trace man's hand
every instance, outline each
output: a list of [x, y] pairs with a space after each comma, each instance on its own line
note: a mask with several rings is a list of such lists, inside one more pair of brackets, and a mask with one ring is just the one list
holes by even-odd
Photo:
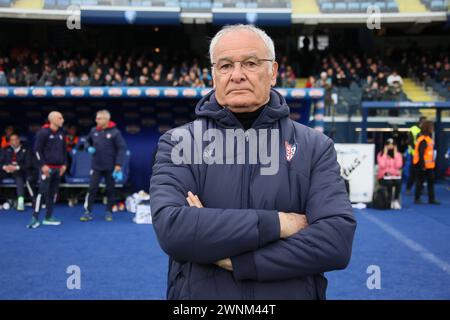
[[307, 227], [308, 225], [305, 214], [279, 212], [280, 228], [280, 238], [287, 238], [295, 234], [301, 230]]
[[220, 261], [215, 262], [216, 265], [224, 269], [232, 272], [233, 270], [232, 263], [230, 258], [225, 258], [227, 259], [218, 260]]
[[47, 165], [43, 165], [41, 168], [41, 170], [42, 174], [43, 174], [47, 177], [49, 177], [50, 174], [49, 173], [50, 170], [48, 166]]
[[[203, 208], [203, 206], [198, 196], [193, 194], [190, 190], [188, 193], [188, 197], [186, 197], [186, 199], [190, 206], [191, 207]], [[230, 258], [226, 258], [215, 262], [216, 265], [224, 269], [229, 271], [233, 271], [231, 259]]]
[[17, 171], [17, 167], [15, 165], [11, 165], [11, 164], [9, 165], [4, 165], [2, 168], [5, 172], [10, 173]]
[[190, 190], [188, 193], [188, 197], [186, 197], [186, 199], [191, 208], [192, 207], [203, 208], [203, 206], [199, 199], [197, 195], [194, 195]]
[[66, 166], [62, 166], [59, 173], [60, 176], [63, 176], [66, 171], [67, 167]]

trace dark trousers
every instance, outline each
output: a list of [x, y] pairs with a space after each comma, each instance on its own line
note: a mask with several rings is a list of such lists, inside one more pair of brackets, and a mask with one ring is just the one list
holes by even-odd
[[[392, 199], [392, 195], [394, 192], [394, 200], [399, 200], [400, 193], [401, 189], [401, 179], [390, 179], [384, 180], [386, 179], [380, 179], [380, 184], [386, 187], [388, 192], [388, 198], [390, 202]], [[395, 192], [394, 190], [395, 188]]]
[[60, 179], [61, 181], [60, 173], [59, 169], [50, 169], [49, 177], [45, 177], [42, 173], [39, 180], [39, 187], [38, 192], [33, 204], [34, 210], [33, 214], [37, 219], [41, 207], [43, 202], [45, 201], [46, 209], [46, 217], [48, 218], [52, 216], [53, 210], [53, 206], [56, 199], [55, 198], [59, 189]]
[[92, 212], [92, 207], [95, 201], [96, 196], [98, 191], [101, 178], [104, 177], [105, 179], [106, 191], [108, 203], [107, 201], [107, 211], [112, 212], [112, 208], [114, 204], [115, 198], [115, 182], [112, 176], [113, 170], [93, 170], [90, 179], [90, 183], [88, 193], [86, 196], [85, 206], [85, 210]]
[[430, 169], [422, 170], [417, 168], [416, 171], [417, 175], [416, 179], [415, 200], [419, 200], [422, 192], [423, 184], [426, 179], [427, 182], [428, 193], [428, 197], [429, 201], [435, 201], [434, 184], [434, 169]]
[[24, 197], [25, 195], [25, 187], [26, 185], [28, 189], [29, 187], [30, 195], [33, 196], [33, 193], [30, 188], [27, 177], [25, 172], [21, 171], [17, 171], [12, 173], [7, 173], [3, 170], [1, 170], [0, 173], [0, 180], [4, 179], [5, 178], [10, 178], [14, 179], [16, 187], [17, 197]]

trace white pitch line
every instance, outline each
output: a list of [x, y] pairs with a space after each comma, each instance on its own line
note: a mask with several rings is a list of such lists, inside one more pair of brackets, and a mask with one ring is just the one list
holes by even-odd
[[440, 269], [449, 275], [450, 275], [450, 266], [447, 262], [442, 260], [430, 251], [424, 247], [413, 240], [404, 235], [396, 229], [383, 222], [377, 218], [369, 214], [365, 215], [361, 215], [367, 219], [377, 225], [387, 233], [389, 234], [405, 245], [410, 249], [420, 254], [420, 256], [429, 262], [435, 265]]

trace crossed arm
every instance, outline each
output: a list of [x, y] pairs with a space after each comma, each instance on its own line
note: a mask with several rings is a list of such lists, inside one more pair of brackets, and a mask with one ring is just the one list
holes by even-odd
[[[287, 238], [292, 235], [307, 227], [308, 225], [305, 214], [303, 214], [279, 212], [280, 228], [280, 238]], [[203, 208], [203, 205], [200, 200], [198, 196], [189, 191], [186, 199], [191, 208], [192, 207]], [[233, 271], [232, 262], [231, 258], [226, 258], [217, 261], [214, 263], [218, 266], [229, 271]]]
[[161, 246], [164, 251], [178, 261], [188, 261], [200, 264], [215, 264], [232, 272], [235, 279], [240, 280], [273, 281], [290, 279], [344, 268], [350, 260], [353, 237], [356, 226], [349, 200], [342, 180], [333, 145], [330, 140], [318, 142], [311, 173], [307, 204], [305, 210], [308, 215], [308, 223], [303, 213], [286, 213], [275, 210], [203, 208], [201, 201], [195, 194], [199, 188], [192, 172], [198, 168], [182, 165], [176, 165], [171, 162], [170, 155], [172, 143], [163, 138], [160, 143], [153, 168], [153, 174], [150, 186], [152, 214], [156, 233]]

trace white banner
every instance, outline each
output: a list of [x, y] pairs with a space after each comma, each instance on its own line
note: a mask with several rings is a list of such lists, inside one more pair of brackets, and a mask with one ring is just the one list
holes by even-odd
[[337, 153], [337, 160], [341, 167], [341, 176], [349, 182], [350, 196], [350, 201], [353, 203], [362, 202], [366, 203], [371, 202], [374, 190], [374, 175], [375, 165], [374, 161], [375, 153], [375, 144], [335, 144], [335, 148]]

